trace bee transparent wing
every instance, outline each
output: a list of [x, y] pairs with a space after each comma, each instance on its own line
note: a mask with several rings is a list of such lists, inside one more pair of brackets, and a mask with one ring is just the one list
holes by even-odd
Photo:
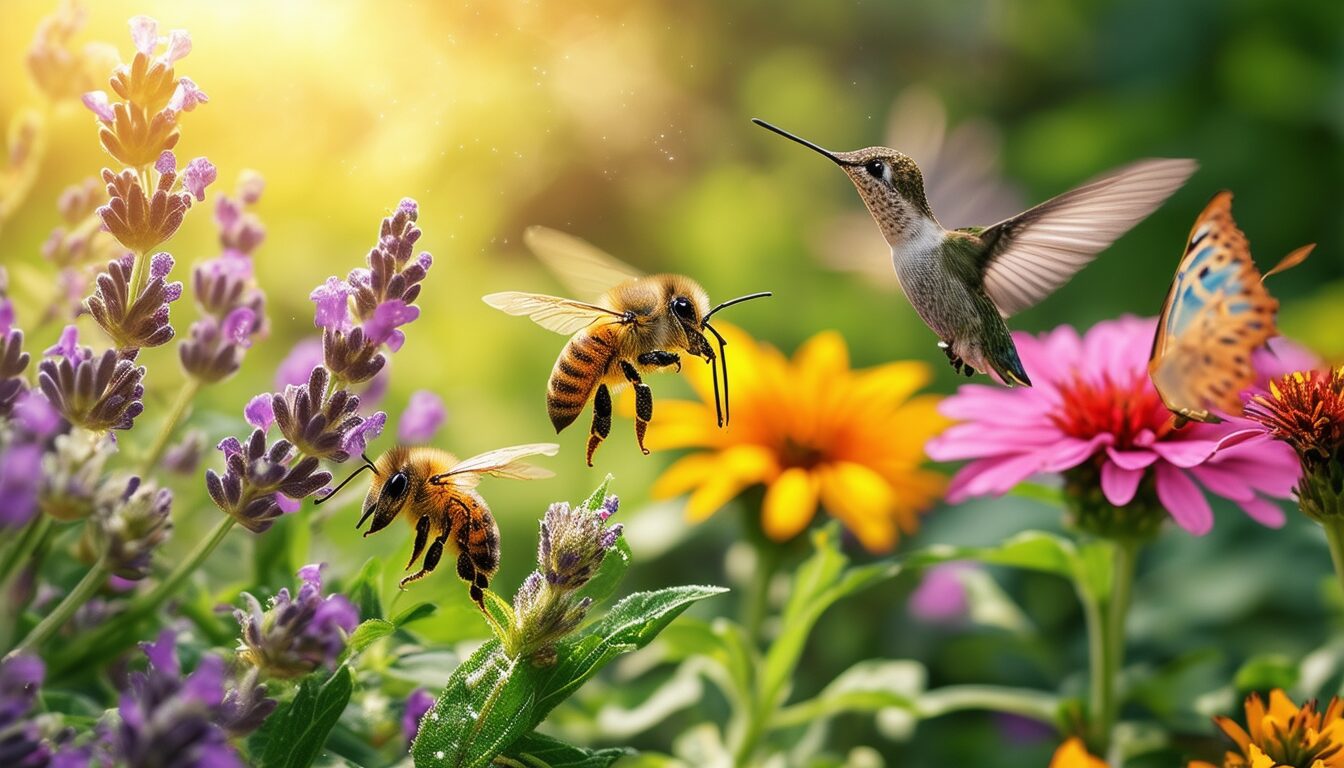
[[621, 313], [591, 304], [547, 295], [518, 292], [501, 292], [484, 296], [483, 301], [493, 307], [512, 315], [528, 317], [545, 329], [565, 335], [570, 335], [599, 321], [622, 322], [626, 319]]
[[451, 478], [453, 483], [460, 487], [471, 488], [477, 485], [482, 475], [518, 479], [543, 479], [555, 476], [552, 471], [521, 461], [525, 457], [539, 455], [554, 456], [560, 448], [556, 443], [540, 443], [507, 447], [480, 454], [461, 461], [442, 474], [434, 476], [429, 482], [439, 484]]
[[1105, 175], [985, 230], [980, 237], [989, 244], [984, 267], [984, 289], [1005, 317], [1031, 307], [1055, 291], [1120, 236], [1153, 212], [1193, 174], [1198, 164], [1189, 159], [1153, 159], [1140, 161]]
[[596, 299], [620, 283], [643, 276], [640, 272], [584, 240], [560, 231], [540, 226], [533, 226], [524, 231], [523, 241], [542, 262], [574, 295]]

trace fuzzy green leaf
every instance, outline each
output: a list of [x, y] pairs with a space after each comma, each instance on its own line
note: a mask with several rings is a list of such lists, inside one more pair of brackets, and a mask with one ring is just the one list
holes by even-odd
[[397, 626], [391, 622], [381, 619], [370, 619], [361, 623], [349, 637], [345, 657], [348, 658], [361, 652], [377, 641], [394, 633]]
[[329, 734], [347, 705], [352, 691], [352, 678], [348, 667], [343, 665], [325, 681], [319, 682], [320, 675], [315, 674], [304, 678], [294, 699], [282, 710], [271, 716], [273, 722], [260, 763], [263, 768], [308, 768], [320, 754]]
[[505, 755], [524, 765], [549, 768], [607, 768], [624, 756], [629, 754], [629, 750], [618, 748], [591, 750], [571, 745], [552, 737], [530, 732], [518, 740], [506, 750]]

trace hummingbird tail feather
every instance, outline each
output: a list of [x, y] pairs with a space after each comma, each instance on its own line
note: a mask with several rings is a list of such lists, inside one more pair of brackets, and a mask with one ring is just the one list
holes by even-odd
[[1016, 349], [1010, 337], [1004, 336], [1004, 344], [985, 349], [986, 361], [1003, 383], [1009, 386], [1032, 386], [1029, 377], [1022, 364]]

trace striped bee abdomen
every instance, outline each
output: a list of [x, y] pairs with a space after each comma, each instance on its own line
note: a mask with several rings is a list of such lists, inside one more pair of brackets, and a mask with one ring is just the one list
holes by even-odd
[[557, 432], [571, 424], [583, 410], [597, 385], [606, 373], [614, 355], [613, 326], [604, 326], [597, 329], [576, 334], [566, 345], [559, 356], [548, 381], [547, 398], [548, 413]]

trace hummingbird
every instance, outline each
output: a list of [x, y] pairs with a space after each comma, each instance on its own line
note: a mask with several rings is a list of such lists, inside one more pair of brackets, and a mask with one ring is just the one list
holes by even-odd
[[1076, 188], [991, 226], [947, 230], [940, 224], [927, 204], [922, 173], [916, 163], [904, 153], [883, 146], [836, 153], [762, 120], [752, 118], [756, 124], [814, 150], [839, 165], [852, 182], [891, 249], [892, 260], [902, 290], [924, 323], [939, 336], [939, 346], [959, 373], [992, 372], [1004, 385], [1031, 385], [1004, 319], [1032, 306], [1055, 291], [1120, 236], [1153, 212], [1195, 172], [1198, 163], [1190, 159], [1145, 159], [1106, 173]]

